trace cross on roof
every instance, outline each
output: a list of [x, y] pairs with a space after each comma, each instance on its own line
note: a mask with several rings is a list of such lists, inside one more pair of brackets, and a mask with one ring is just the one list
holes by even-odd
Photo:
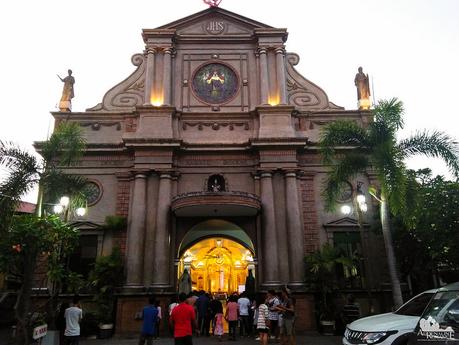
[[204, 2], [205, 3], [211, 7], [218, 7], [222, 0], [203, 0]]

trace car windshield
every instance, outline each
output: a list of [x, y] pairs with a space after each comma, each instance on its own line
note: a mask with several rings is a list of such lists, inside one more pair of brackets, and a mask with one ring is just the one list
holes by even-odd
[[395, 310], [395, 314], [413, 316], [421, 316], [422, 313], [431, 299], [434, 294], [435, 293], [422, 293], [406, 303], [406, 304], [402, 305], [396, 312]]
[[448, 291], [444, 292], [439, 292], [433, 297], [431, 301], [422, 315], [422, 318], [426, 320], [432, 320], [431, 323], [434, 321], [437, 323], [443, 328], [450, 326], [455, 332], [459, 332], [459, 291]]

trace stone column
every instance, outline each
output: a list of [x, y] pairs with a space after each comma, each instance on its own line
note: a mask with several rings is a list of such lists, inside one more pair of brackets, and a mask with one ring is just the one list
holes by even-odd
[[303, 262], [304, 252], [304, 233], [301, 221], [301, 217], [299, 204], [297, 184], [296, 176], [295, 172], [285, 172], [285, 179], [286, 205], [287, 223], [288, 245], [289, 274], [290, 273], [289, 285], [295, 285], [300, 286], [304, 284], [304, 266]]
[[279, 100], [280, 104], [287, 104], [286, 97], [286, 80], [285, 67], [284, 54], [285, 52], [283, 48], [278, 48], [275, 50], [276, 56], [276, 71], [277, 83], [279, 95]]
[[127, 250], [127, 286], [143, 286], [143, 262], [144, 244], [145, 232], [146, 210], [146, 175], [143, 173], [138, 173], [135, 175], [132, 208], [130, 209], [131, 219], [130, 225], [128, 229]]
[[144, 286], [150, 286], [153, 280], [153, 264], [155, 260], [155, 244], [154, 244], [156, 229], [156, 216], [158, 201], [158, 191], [159, 179], [156, 174], [151, 174], [148, 179], [147, 184], [147, 206], [148, 204], [146, 215], [144, 254]]
[[147, 50], [147, 63], [145, 75], [145, 83], [144, 88], [145, 86], [144, 99], [144, 105], [150, 105], [151, 103], [151, 95], [153, 86], [154, 76], [154, 68], [155, 52], [153, 49], [149, 48]]
[[172, 186], [171, 175], [168, 173], [162, 173], [160, 177], [158, 195], [158, 201], [156, 221], [155, 253], [155, 257], [153, 271], [153, 287], [160, 288], [165, 288], [169, 286], [169, 249], [170, 245], [169, 238], [169, 212], [171, 200], [171, 190]]
[[261, 104], [265, 105], [268, 104], [269, 90], [268, 64], [267, 61], [267, 50], [261, 47], [258, 51], [259, 56], [260, 74], [260, 88]]
[[264, 281], [263, 286], [268, 287], [272, 286], [274, 287], [280, 284], [279, 278], [277, 241], [274, 204], [274, 200], [272, 180], [272, 173], [268, 172], [263, 172], [261, 175], [261, 191], [262, 213], [263, 264], [263, 273]]
[[173, 54], [172, 48], [168, 48], [164, 50], [163, 69], [163, 104], [166, 105], [171, 105], [172, 100], [171, 99], [171, 75], [172, 71], [171, 67], [172, 59], [172, 52]]

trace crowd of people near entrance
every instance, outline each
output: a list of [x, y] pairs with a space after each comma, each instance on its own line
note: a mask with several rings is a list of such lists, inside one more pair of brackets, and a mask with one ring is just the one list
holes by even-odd
[[[213, 294], [202, 291], [194, 291], [189, 294], [182, 293], [171, 299], [167, 309], [170, 331], [174, 338], [176, 345], [192, 345], [192, 336], [214, 337], [219, 341], [226, 339], [225, 332], [225, 322], [228, 326], [228, 340], [236, 341], [240, 337], [253, 337], [260, 341], [262, 345], [266, 345], [269, 341], [278, 342], [284, 345], [295, 345], [295, 301], [288, 288], [284, 286], [279, 293], [271, 289], [265, 294], [258, 294], [251, 296], [244, 292], [240, 294], [234, 293], [228, 296], [224, 294]], [[139, 341], [139, 345], [152, 344], [153, 340], [159, 336], [159, 324], [163, 318], [159, 304], [152, 295], [149, 300], [149, 304], [144, 307], [142, 314], [143, 323]]]

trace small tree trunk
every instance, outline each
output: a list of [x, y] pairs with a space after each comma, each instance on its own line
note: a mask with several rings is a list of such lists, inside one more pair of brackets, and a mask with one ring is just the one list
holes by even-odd
[[33, 276], [36, 264], [36, 253], [33, 251], [28, 251], [24, 253], [24, 266], [21, 289], [19, 290], [15, 307], [15, 314], [18, 324], [18, 328], [17, 343], [20, 345], [28, 345], [30, 342], [32, 331], [30, 322], [31, 304], [31, 299]]
[[386, 252], [387, 260], [391, 282], [392, 288], [393, 300], [395, 308], [399, 307], [403, 304], [403, 300], [400, 283], [397, 272], [396, 263], [396, 259], [393, 246], [391, 230], [390, 229], [390, 218], [387, 200], [384, 195], [381, 195], [380, 213], [382, 229], [384, 240]]
[[357, 202], [356, 196], [353, 196], [353, 200], [354, 208], [357, 212], [358, 218], [358, 222], [361, 244], [362, 250], [362, 254], [364, 262], [365, 277], [366, 279], [365, 283], [369, 302], [368, 308], [371, 315], [373, 307], [372, 295], [371, 291], [373, 283], [370, 264], [369, 260], [370, 254], [369, 252], [363, 224], [363, 214]]
[[37, 203], [35, 211], [35, 215], [38, 217], [40, 217], [42, 216], [43, 208], [43, 196], [44, 192], [42, 184], [39, 181], [38, 190]]

